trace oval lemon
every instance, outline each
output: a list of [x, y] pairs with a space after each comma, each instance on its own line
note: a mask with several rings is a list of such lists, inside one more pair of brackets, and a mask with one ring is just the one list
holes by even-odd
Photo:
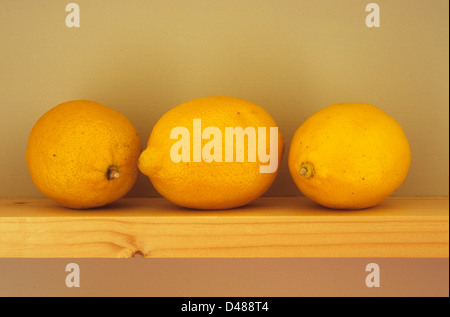
[[[253, 103], [234, 97], [219, 96], [199, 98], [182, 104], [172, 109], [162, 116], [152, 130], [146, 149], [139, 158], [139, 167], [143, 174], [147, 175], [158, 192], [172, 202], [181, 206], [198, 209], [226, 209], [242, 206], [261, 196], [272, 184], [277, 174], [285, 143], [280, 133], [273, 135], [271, 128], [279, 129], [272, 117], [261, 107]], [[270, 162], [260, 157], [261, 152], [273, 154]], [[260, 172], [270, 164], [275, 164], [273, 170], [266, 172]], [[229, 131], [241, 132], [230, 137]], [[263, 131], [267, 134], [260, 139]], [[238, 145], [240, 136], [242, 143]]]
[[44, 114], [35, 124], [30, 133], [26, 153], [26, 159], [30, 174], [34, 183], [41, 192], [63, 206], [76, 209], [84, 209], [102, 206], [112, 202], [125, 195], [134, 185], [139, 174], [137, 160], [141, 152], [141, 144], [137, 131], [129, 120], [117, 111], [96, 102], [84, 100], [74, 100], [57, 105]]
[[373, 206], [381, 202], [395, 191], [403, 182], [409, 170], [411, 155], [409, 143], [401, 126], [391, 117], [377, 107], [362, 103], [342, 103], [329, 106], [315, 113], [302, 124], [295, 133], [291, 142], [288, 160], [289, 169], [293, 179], [297, 186], [304, 195], [324, 206], [337, 209], [359, 209]]

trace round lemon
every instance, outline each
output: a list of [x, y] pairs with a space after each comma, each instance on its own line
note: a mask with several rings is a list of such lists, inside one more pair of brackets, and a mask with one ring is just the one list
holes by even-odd
[[76, 209], [84, 209], [102, 206], [112, 202], [124, 196], [134, 185], [139, 174], [137, 160], [142, 150], [140, 140], [137, 131], [129, 120], [118, 112], [108, 107], [92, 101], [80, 100], [74, 100], [57, 105], [42, 116], [36, 123], [30, 132], [26, 154], [26, 160], [32, 180], [41, 192], [63, 206]]
[[411, 155], [409, 143], [401, 126], [390, 116], [375, 106], [362, 103], [342, 103], [329, 106], [315, 113], [302, 124], [295, 133], [291, 142], [288, 160], [289, 170], [295, 183], [302, 193], [319, 204], [333, 209], [359, 209], [373, 206], [381, 202], [395, 191], [403, 182], [409, 170]]
[[[226, 209], [242, 206], [261, 196], [270, 187], [277, 175], [279, 163], [271, 173], [261, 172], [261, 166], [277, 162], [268, 162], [257, 157], [254, 161], [249, 158], [249, 149], [256, 154], [263, 145], [266, 153], [274, 153], [273, 157], [280, 163], [284, 148], [284, 142], [280, 133], [276, 134], [277, 145], [271, 148], [270, 127], [279, 129], [272, 117], [261, 107], [253, 103], [234, 97], [219, 96], [199, 98], [182, 104], [172, 109], [162, 116], [153, 128], [146, 148], [141, 155], [138, 162], [141, 172], [147, 175], [158, 192], [172, 202], [181, 206], [197, 209]], [[244, 146], [237, 147], [237, 139], [231, 143], [227, 143], [226, 132], [237, 127], [248, 128], [259, 134], [258, 128], [266, 129], [266, 137], [260, 142], [246, 136]], [[186, 145], [183, 149], [176, 146], [182, 139], [175, 131], [184, 131]], [[232, 150], [232, 160], [225, 158], [227, 150]], [[238, 161], [236, 149], [242, 154], [244, 161]], [[201, 125], [201, 130], [195, 131], [194, 124]], [[213, 141], [216, 146], [210, 146]]]

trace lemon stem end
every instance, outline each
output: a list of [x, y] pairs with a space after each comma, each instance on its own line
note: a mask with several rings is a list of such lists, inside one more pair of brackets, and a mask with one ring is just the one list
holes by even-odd
[[120, 173], [118, 172], [117, 167], [113, 166], [110, 166], [107, 171], [106, 176], [107, 179], [110, 180], [116, 179], [120, 177]]
[[299, 172], [300, 174], [301, 175], [306, 178], [310, 178], [314, 176], [314, 168], [312, 164], [307, 162], [301, 164]]

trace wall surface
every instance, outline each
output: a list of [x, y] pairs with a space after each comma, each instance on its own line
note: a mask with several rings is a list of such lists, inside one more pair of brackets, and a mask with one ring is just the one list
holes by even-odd
[[[366, 27], [366, 6], [370, 1], [229, 0], [123, 1], [76, 1], [80, 8], [80, 28], [68, 28], [65, 22], [67, 1], [14, 1], [0, 0], [0, 144], [0, 164], [1, 168], [0, 197], [37, 197], [42, 196], [32, 183], [25, 161], [25, 151], [29, 133], [37, 119], [54, 105], [73, 99], [91, 99], [112, 107], [127, 116], [137, 128], [145, 145], [155, 123], [166, 111], [183, 102], [199, 97], [215, 95], [229, 95], [255, 102], [272, 114], [285, 138], [288, 147], [293, 134], [300, 124], [316, 111], [331, 104], [349, 101], [370, 103], [379, 107], [397, 120], [403, 127], [412, 147], [412, 162], [409, 174], [404, 183], [394, 194], [411, 196], [448, 195], [449, 153], [449, 2], [445, 0], [422, 1], [416, 0], [376, 1], [380, 8], [380, 28]], [[278, 178], [266, 195], [300, 195], [289, 174], [286, 154]], [[129, 196], [159, 196], [148, 179], [142, 174]]]

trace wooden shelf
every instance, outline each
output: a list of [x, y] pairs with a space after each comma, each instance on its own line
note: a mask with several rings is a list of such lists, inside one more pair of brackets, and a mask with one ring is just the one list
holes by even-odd
[[376, 207], [358, 211], [336, 211], [321, 207], [304, 197], [263, 197], [244, 207], [223, 211], [199, 211], [180, 208], [161, 198], [124, 198], [109, 206], [97, 209], [80, 211], [63, 208], [48, 199], [0, 199], [0, 258], [122, 258], [131, 257], [138, 253], [146, 257], [166, 258], [171, 257], [385, 257], [422, 257], [449, 258], [449, 197], [391, 197]]

